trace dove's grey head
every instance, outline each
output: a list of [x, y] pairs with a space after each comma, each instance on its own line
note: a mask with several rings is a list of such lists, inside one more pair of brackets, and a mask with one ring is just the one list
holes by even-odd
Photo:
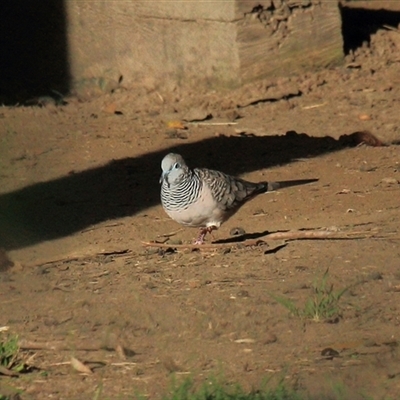
[[163, 159], [161, 165], [162, 170], [162, 174], [160, 180], [160, 184], [164, 181], [169, 185], [177, 184], [183, 180], [186, 176], [189, 170], [184, 160], [181, 155], [173, 153], [168, 153]]

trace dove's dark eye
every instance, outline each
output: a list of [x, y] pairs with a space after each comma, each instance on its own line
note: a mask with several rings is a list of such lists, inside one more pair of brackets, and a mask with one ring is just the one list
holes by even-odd
[[175, 169], [179, 169], [181, 166], [179, 162], [176, 162], [173, 167]]

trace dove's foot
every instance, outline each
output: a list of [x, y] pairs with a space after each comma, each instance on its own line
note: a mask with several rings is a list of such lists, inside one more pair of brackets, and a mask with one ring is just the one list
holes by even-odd
[[208, 226], [210, 227], [200, 228], [200, 229], [198, 238], [194, 241], [195, 246], [196, 245], [200, 245], [204, 244], [204, 239], [207, 233], [211, 233], [212, 231], [216, 229], [216, 227], [214, 226]]

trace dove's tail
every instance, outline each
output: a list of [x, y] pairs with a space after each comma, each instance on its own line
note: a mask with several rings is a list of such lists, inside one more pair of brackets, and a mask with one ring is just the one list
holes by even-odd
[[263, 192], [275, 191], [276, 190], [289, 187], [301, 185], [313, 183], [318, 181], [320, 179], [301, 179], [299, 180], [292, 180], [273, 182], [263, 182], [259, 184], [263, 186], [261, 187], [260, 185], [260, 193]]

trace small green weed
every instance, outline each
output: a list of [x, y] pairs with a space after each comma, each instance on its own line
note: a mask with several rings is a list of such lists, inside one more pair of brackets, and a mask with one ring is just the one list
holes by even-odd
[[334, 291], [333, 284], [328, 284], [329, 270], [328, 268], [319, 282], [314, 282], [312, 286], [312, 296], [308, 298], [303, 308], [299, 308], [294, 302], [286, 297], [278, 296], [270, 294], [273, 299], [286, 308], [287, 308], [292, 315], [303, 318], [310, 319], [316, 322], [331, 320], [338, 318], [340, 315], [340, 309], [339, 302], [344, 293], [350, 288], [348, 287], [338, 291]]
[[279, 385], [273, 389], [260, 390], [249, 392], [245, 392], [239, 385], [232, 388], [220, 384], [216, 382], [211, 382], [203, 384], [199, 389], [195, 390], [194, 386], [191, 380], [186, 380], [181, 385], [173, 387], [170, 395], [163, 398], [163, 400], [304, 400], [305, 397], [288, 389], [282, 384]]
[[27, 363], [27, 359], [20, 351], [18, 343], [18, 336], [0, 336], [0, 366], [12, 372], [17, 372], [19, 373], [28, 372], [30, 368]]

